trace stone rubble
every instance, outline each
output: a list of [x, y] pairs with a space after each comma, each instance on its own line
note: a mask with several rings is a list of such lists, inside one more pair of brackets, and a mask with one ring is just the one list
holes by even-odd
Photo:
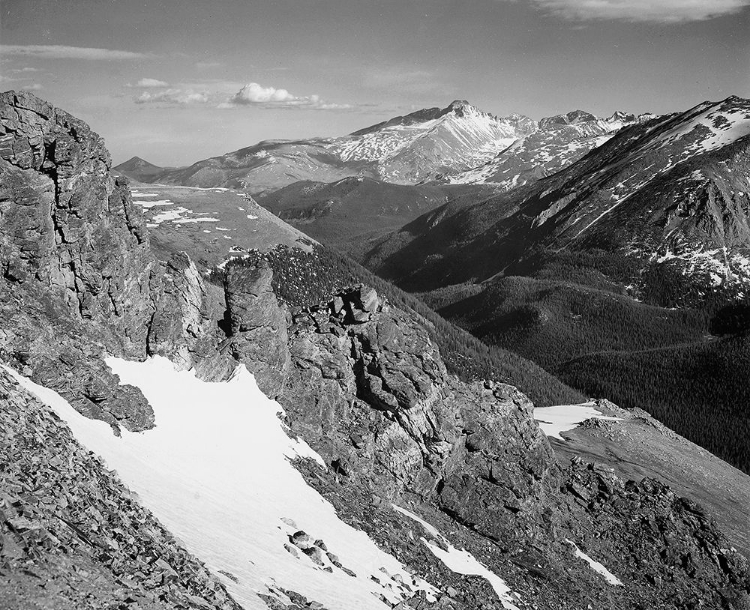
[[225, 589], [200, 562], [193, 558], [98, 459], [78, 444], [65, 424], [48, 408], [22, 389], [8, 374], [0, 369], [0, 588], [3, 608], [49, 608], [154, 610], [167, 608], [240, 610]]

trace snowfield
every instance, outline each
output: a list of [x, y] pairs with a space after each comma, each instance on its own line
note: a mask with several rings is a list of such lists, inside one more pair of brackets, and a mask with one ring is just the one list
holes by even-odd
[[546, 436], [565, 441], [560, 433], [572, 430], [586, 420], [593, 418], [614, 421], [621, 421], [621, 418], [605, 416], [593, 407], [594, 403], [590, 402], [577, 405], [564, 405], [534, 408], [534, 418]]
[[[332, 505], [307, 484], [289, 461], [296, 459], [322, 460], [304, 441], [289, 439], [278, 417], [281, 407], [260, 392], [252, 375], [241, 365], [229, 381], [222, 383], [202, 382], [190, 371], [177, 372], [167, 358], [155, 357], [143, 362], [130, 362], [113, 357], [105, 360], [122, 382], [140, 388], [155, 412], [156, 428], [139, 434], [123, 430], [120, 438], [114, 436], [108, 424], [83, 417], [60, 396], [7, 369], [27, 389], [47, 404], [67, 423], [80, 443], [103, 458], [150, 511], [195, 555], [217, 575], [223, 571], [234, 577], [220, 576], [230, 593], [247, 609], [266, 609], [265, 603], [256, 595], [282, 587], [296, 592], [333, 610], [382, 610], [388, 607], [379, 596], [394, 604], [404, 600], [402, 581], [413, 588], [424, 590], [432, 600], [437, 589], [410, 575], [396, 559], [380, 550], [368, 536], [339, 520]], [[289, 536], [302, 529], [314, 539], [321, 539], [342, 565], [357, 576], [350, 576], [323, 557], [323, 567], [290, 544]]]

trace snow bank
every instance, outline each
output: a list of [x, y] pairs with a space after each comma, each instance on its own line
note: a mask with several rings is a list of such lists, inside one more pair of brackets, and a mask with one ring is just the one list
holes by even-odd
[[538, 423], [545, 435], [564, 441], [561, 433], [574, 429], [585, 420], [593, 418], [614, 421], [621, 421], [621, 418], [605, 416], [600, 412], [593, 408], [593, 402], [576, 405], [564, 405], [534, 408], [534, 418]]
[[[174, 205], [174, 203], [166, 198], [162, 200], [149, 200], [143, 201], [137, 200], [133, 200], [133, 203], [147, 209], [158, 206], [163, 206]], [[138, 195], [142, 197], [147, 195]]]
[[[54, 409], [84, 446], [100, 455], [161, 522], [180, 539], [186, 547], [216, 573], [220, 570], [233, 574], [237, 581], [221, 576], [234, 598], [246, 608], [267, 608], [256, 594], [274, 586], [294, 590], [332, 610], [381, 610], [388, 607], [378, 598], [381, 594], [393, 604], [403, 599], [401, 584], [392, 577], [398, 574], [408, 585], [434, 593], [432, 586], [409, 575], [395, 558], [379, 550], [366, 534], [339, 521], [333, 506], [308, 485], [289, 461], [301, 457], [323, 462], [305, 443], [288, 438], [277, 415], [281, 407], [261, 394], [252, 375], [242, 366], [227, 383], [204, 383], [188, 371], [177, 372], [167, 359], [156, 357], [141, 363], [108, 358], [107, 363], [123, 382], [140, 388], [156, 413], [156, 428], [142, 433], [123, 431], [121, 439], [114, 436], [108, 424], [83, 417], [56, 393], [11, 372], [21, 384]], [[343, 566], [357, 574], [352, 578], [323, 557], [324, 566], [317, 565], [301, 551], [296, 556], [285, 549], [291, 535], [300, 528], [316, 539], [322, 539]], [[369, 578], [376, 575], [380, 584]]]
[[476, 575], [485, 578], [490, 584], [497, 595], [501, 603], [506, 610], [520, 610], [513, 602], [520, 600], [520, 596], [512, 591], [501, 578], [484, 566], [466, 550], [459, 550], [449, 543], [447, 539], [439, 533], [437, 529], [413, 513], [392, 503], [393, 509], [421, 524], [431, 535], [440, 540], [447, 546], [447, 551], [422, 537], [421, 540], [435, 556], [439, 559], [453, 572], [464, 575]]
[[610, 585], [617, 586], [623, 586], [623, 583], [600, 563], [594, 560], [580, 550], [575, 543], [567, 539], [564, 540], [574, 547], [575, 556], [584, 560], [589, 564], [592, 569], [603, 576]]

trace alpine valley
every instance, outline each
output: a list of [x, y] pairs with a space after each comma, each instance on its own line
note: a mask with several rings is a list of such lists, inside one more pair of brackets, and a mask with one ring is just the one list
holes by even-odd
[[137, 157], [114, 168], [104, 142], [87, 124], [27, 92], [7, 91], [0, 96], [0, 609], [116, 609], [426, 610], [605, 608], [609, 609], [750, 609], [750, 413], [750, 101], [732, 97], [667, 116], [616, 114], [606, 119], [578, 110], [537, 121], [518, 114], [499, 119], [462, 101], [405, 115], [339, 138], [264, 142], [183, 168], [160, 168]]

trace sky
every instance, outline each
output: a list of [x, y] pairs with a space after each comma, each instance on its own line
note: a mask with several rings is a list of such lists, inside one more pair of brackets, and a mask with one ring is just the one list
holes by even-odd
[[136, 155], [160, 166], [185, 165], [270, 139], [290, 139], [342, 135], [398, 115], [464, 98], [483, 111], [502, 116], [517, 112], [537, 119], [579, 108], [606, 117], [615, 111], [667, 113], [684, 110], [705, 100], [720, 100], [732, 94], [750, 98], [750, 0], [0, 0], [0, 90], [26, 89], [82, 119], [104, 138], [116, 164]]

